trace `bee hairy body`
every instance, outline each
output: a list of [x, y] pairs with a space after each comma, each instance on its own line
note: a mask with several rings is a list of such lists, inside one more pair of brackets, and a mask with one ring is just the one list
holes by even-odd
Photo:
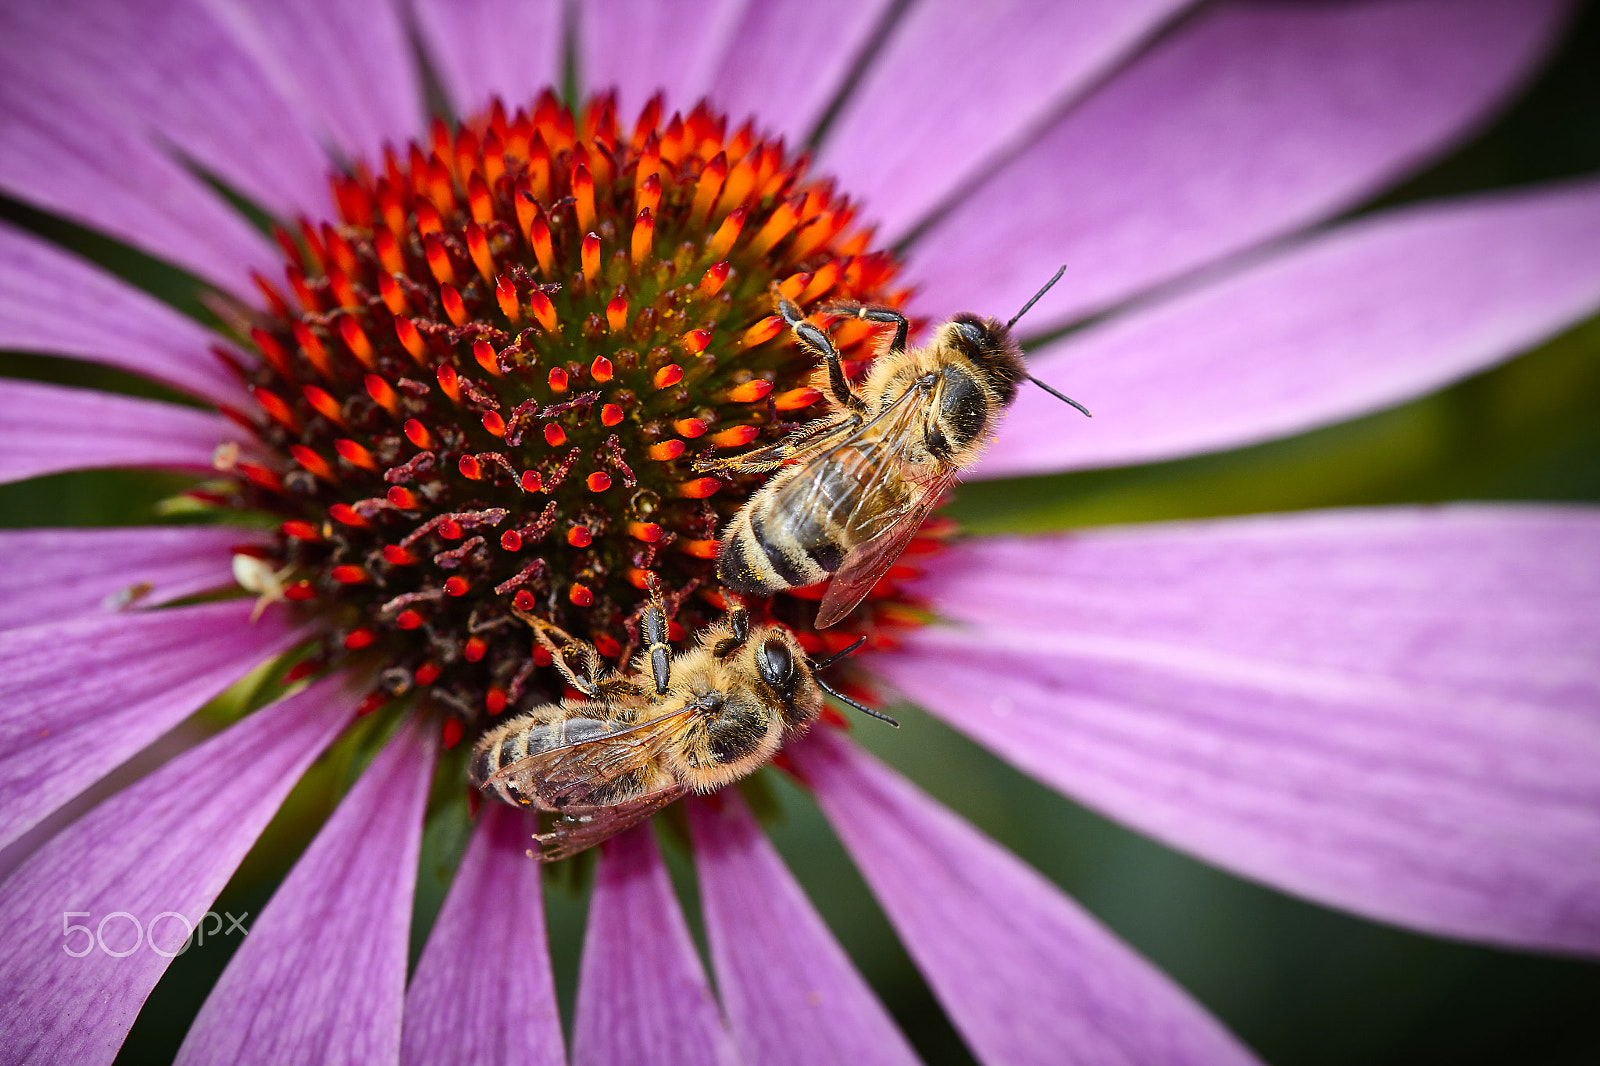
[[[773, 755], [787, 734], [801, 730], [820, 710], [820, 694], [782, 694], [744, 670], [745, 662], [720, 662], [704, 644], [672, 661], [673, 685], [664, 698], [644, 691], [623, 700], [568, 700], [539, 707], [486, 733], [475, 750], [469, 773], [474, 784], [512, 805], [539, 805], [539, 795], [524, 795], [511, 778], [492, 781], [497, 772], [531, 756], [561, 748], [602, 741], [647, 722], [694, 709], [695, 715], [659, 754], [642, 761], [634, 769], [586, 792], [584, 803], [617, 803], [676, 783], [696, 792], [710, 792], [752, 771]], [[714, 626], [701, 639], [713, 643], [729, 636]]]
[[[1024, 375], [1019, 352], [1001, 323], [963, 314], [940, 327], [930, 344], [909, 350], [892, 346], [877, 358], [855, 393], [835, 391], [839, 410], [829, 419], [802, 429], [785, 445], [764, 451], [796, 460], [780, 468], [722, 531], [717, 577], [728, 587], [744, 595], [764, 595], [819, 583], [841, 570], [853, 554], [883, 537], [915, 532], [897, 529], [925, 510], [954, 478], [977, 461]], [[818, 347], [827, 340], [794, 312], [790, 322], [804, 341]], [[880, 309], [862, 309], [896, 319], [900, 316]], [[723, 462], [735, 470], [746, 456]]]
[[[844, 448], [816, 471], [794, 466], [780, 472], [738, 513], [723, 534], [718, 563], [718, 577], [725, 585], [744, 595], [759, 595], [816, 584], [836, 571], [850, 551], [867, 537], [859, 522], [852, 521], [854, 487], [870, 472], [868, 457], [855, 448]], [[807, 492], [813, 497], [810, 507], [791, 506], [788, 498]], [[884, 506], [894, 505], [894, 486], [885, 485], [879, 502]]]
[[696, 646], [677, 657], [666, 653], [664, 615], [657, 590], [642, 627], [651, 646], [636, 657], [626, 675], [605, 672], [592, 645], [574, 639], [548, 623], [525, 615], [567, 681], [587, 697], [543, 705], [482, 735], [469, 762], [469, 780], [486, 794], [506, 803], [564, 815], [554, 831], [539, 838], [547, 847], [541, 858], [559, 858], [592, 845], [688, 792], [709, 793], [753, 772], [773, 757], [785, 741], [806, 731], [822, 711], [822, 690], [798, 641], [783, 626], [751, 626], [742, 608], [734, 608], [724, 621], [700, 631]]

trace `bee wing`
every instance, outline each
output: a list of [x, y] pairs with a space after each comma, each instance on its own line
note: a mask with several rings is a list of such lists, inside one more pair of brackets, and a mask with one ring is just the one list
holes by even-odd
[[795, 431], [777, 443], [723, 459], [696, 459], [693, 468], [698, 472], [721, 470], [738, 473], [771, 471], [791, 460], [813, 462], [826, 458], [839, 448], [850, 445], [903, 406], [903, 402], [918, 388], [914, 385], [865, 424], [857, 424], [848, 416], [814, 422]]
[[[835, 446], [807, 464], [813, 476], [794, 479], [792, 491], [806, 495], [793, 500], [780, 498], [780, 505], [804, 513], [823, 511], [864, 539], [847, 555], [830, 583], [815, 623], [818, 629], [832, 625], [854, 608], [896, 559], [956, 477], [955, 469], [912, 484], [910, 495], [888, 507], [883, 503], [898, 492], [889, 482], [906, 483], [904, 453], [909, 443], [917, 437], [926, 416], [925, 405], [910, 401], [914, 394], [925, 393], [925, 382], [914, 382], [873, 418]], [[850, 485], [848, 496], [840, 501], [826, 498], [840, 483]], [[831, 477], [823, 468], [831, 464], [841, 467], [839, 474]]]
[[[924, 390], [924, 382], [918, 381], [908, 386], [902, 393], [870, 419], [854, 428], [853, 432], [836, 440], [833, 433], [823, 445], [828, 450], [812, 449], [822, 452], [811, 461], [824, 460], [840, 449], [852, 446], [862, 447], [862, 442], [870, 440], [868, 434], [875, 434], [876, 443], [900, 447], [921, 414], [918, 404], [906, 402], [915, 394]], [[846, 421], [839, 424], [840, 429], [850, 424]]]
[[729, 457], [713, 459], [696, 459], [692, 468], [697, 472], [724, 471], [738, 473], [752, 473], [773, 470], [792, 459], [798, 459], [818, 450], [829, 447], [841, 440], [852, 424], [849, 420], [841, 420], [814, 423], [800, 428], [776, 443]]
[[805, 474], [790, 481], [774, 498], [775, 509], [798, 514], [826, 514], [869, 540], [892, 523], [909, 501], [887, 508], [883, 506], [884, 488], [891, 478], [897, 479], [905, 464], [901, 456], [924, 414], [918, 404], [906, 402], [922, 388], [915, 382], [872, 418], [806, 459]]
[[669, 714], [533, 754], [501, 768], [486, 781], [484, 788], [510, 781], [518, 791], [533, 798], [543, 809], [555, 809], [584, 804], [597, 788], [651, 761], [692, 722], [700, 709], [692, 703]]
[[951, 471], [918, 485], [918, 492], [905, 508], [897, 512], [889, 524], [874, 536], [852, 550], [830, 582], [814, 624], [819, 630], [833, 625], [854, 609], [896, 560], [956, 479], [957, 470]]
[[688, 790], [684, 785], [675, 785], [619, 804], [595, 806], [572, 806], [565, 808], [562, 815], [548, 832], [535, 835], [540, 847], [536, 858], [543, 863], [558, 861], [587, 849], [641, 822], [685, 794]]

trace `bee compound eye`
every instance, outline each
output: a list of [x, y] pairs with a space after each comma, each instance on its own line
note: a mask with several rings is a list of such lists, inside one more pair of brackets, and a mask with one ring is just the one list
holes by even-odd
[[792, 680], [794, 672], [793, 656], [787, 644], [782, 639], [770, 638], [763, 642], [757, 656], [757, 665], [763, 679], [775, 688], [786, 688]]
[[987, 331], [977, 323], [965, 321], [958, 321], [954, 324], [956, 330], [968, 341], [974, 345], [981, 345], [985, 342]]

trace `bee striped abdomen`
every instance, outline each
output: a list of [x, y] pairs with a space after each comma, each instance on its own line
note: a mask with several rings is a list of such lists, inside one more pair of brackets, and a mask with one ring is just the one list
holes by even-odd
[[475, 750], [469, 769], [469, 776], [474, 786], [481, 788], [487, 787], [499, 798], [514, 805], [525, 805], [528, 801], [509, 780], [502, 780], [490, 786], [489, 779], [502, 768], [518, 761], [527, 756], [530, 737], [534, 739], [536, 751], [549, 746], [538, 734], [545, 733], [555, 727], [551, 724], [529, 727], [519, 722], [508, 722], [482, 739]]
[[898, 502], [890, 498], [893, 481], [889, 480], [869, 499], [860, 488], [874, 480], [871, 456], [855, 448], [840, 448], [825, 461], [773, 480], [730, 524], [724, 534], [718, 562], [718, 578], [735, 592], [758, 596], [819, 583], [838, 570], [851, 550], [875, 532], [874, 518]]
[[792, 583], [782, 577], [778, 568], [769, 557], [763, 544], [752, 531], [750, 519], [751, 508], [740, 511], [723, 533], [719, 550], [717, 571], [719, 580], [727, 587], [743, 595], [761, 596], [790, 587]]
[[537, 801], [537, 797], [524, 794], [509, 777], [489, 785], [490, 779], [499, 771], [532, 755], [593, 737], [606, 730], [606, 723], [590, 718], [560, 718], [539, 722], [525, 718], [508, 722], [486, 735], [479, 741], [469, 768], [469, 776], [474, 786], [487, 789], [504, 801], [521, 807]]
[[611, 735], [631, 729], [636, 724], [632, 716], [609, 703], [591, 702], [563, 707], [547, 706], [488, 732], [479, 741], [468, 769], [471, 783], [510, 804], [560, 810], [573, 802], [589, 805], [621, 803], [659, 785], [660, 768], [641, 766], [625, 770], [614, 769], [602, 780], [597, 779], [574, 791], [570, 768], [555, 772], [550, 764], [492, 782], [494, 774], [532, 756], [601, 741]]

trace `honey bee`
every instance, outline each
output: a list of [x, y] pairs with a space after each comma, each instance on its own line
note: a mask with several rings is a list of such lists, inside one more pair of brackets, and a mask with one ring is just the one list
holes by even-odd
[[785, 741], [806, 732], [822, 711], [824, 693], [893, 725], [895, 720], [834, 692], [816, 673], [861, 645], [864, 639], [822, 663], [811, 662], [789, 630], [777, 625], [751, 625], [745, 608], [734, 605], [724, 620], [700, 632], [696, 647], [675, 659], [667, 642], [666, 617], [660, 587], [655, 585], [641, 625], [648, 645], [627, 674], [605, 671], [595, 647], [532, 615], [521, 614], [568, 683], [585, 697], [544, 705], [485, 734], [474, 747], [468, 772], [473, 785], [506, 803], [558, 813], [553, 829], [537, 835], [540, 861], [550, 862], [573, 855], [641, 821], [689, 792], [708, 793], [751, 773], [773, 757]]
[[1011, 328], [1064, 273], [1064, 266], [1006, 323], [963, 312], [939, 327], [928, 345], [907, 349], [908, 320], [896, 310], [843, 304], [826, 309], [895, 327], [894, 335], [857, 390], [845, 378], [839, 354], [824, 331], [806, 320], [798, 308], [774, 289], [777, 308], [799, 342], [821, 358], [836, 410], [830, 417], [806, 425], [778, 443], [729, 458], [697, 461], [696, 470], [749, 473], [779, 470], [741, 509], [723, 531], [717, 563], [718, 580], [740, 594], [754, 596], [816, 584], [833, 575], [816, 617], [816, 628], [830, 627], [850, 612], [891, 566], [961, 472], [974, 464], [991, 438], [1000, 414], [1013, 400], [1022, 379], [1032, 381], [1088, 416], [1088, 409], [1027, 374]]

